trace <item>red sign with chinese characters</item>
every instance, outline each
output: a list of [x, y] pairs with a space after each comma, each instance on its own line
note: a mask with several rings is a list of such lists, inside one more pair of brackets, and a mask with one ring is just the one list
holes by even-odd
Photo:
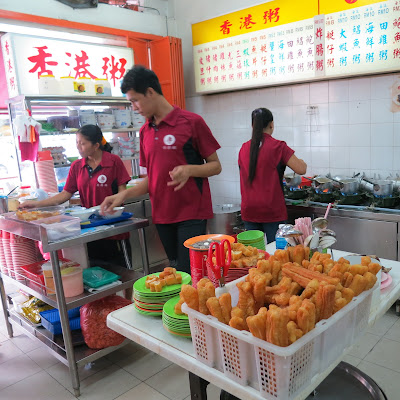
[[39, 93], [38, 88], [38, 80], [41, 75], [52, 75], [57, 79], [70, 76], [76, 79], [82, 78], [101, 79], [108, 79], [113, 96], [121, 96], [120, 83], [127, 69], [132, 67], [134, 63], [132, 49], [120, 47], [91, 44], [15, 34], [7, 34], [2, 37], [3, 54], [11, 54], [4, 58], [5, 67], [8, 81], [8, 86], [10, 97], [20, 94], [30, 95]]

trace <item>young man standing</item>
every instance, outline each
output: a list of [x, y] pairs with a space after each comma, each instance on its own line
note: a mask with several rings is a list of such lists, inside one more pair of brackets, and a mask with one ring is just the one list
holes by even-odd
[[216, 151], [220, 147], [203, 118], [198, 115], [171, 105], [163, 96], [159, 80], [154, 72], [141, 66], [134, 66], [125, 76], [120, 88], [132, 105], [133, 109], [148, 119], [140, 131], [140, 165], [147, 168], [148, 176], [136, 186], [127, 190], [106, 198], [102, 204], [102, 211], [111, 210], [128, 199], [149, 193], [152, 206], [153, 221], [156, 225], [159, 235], [171, 264], [186, 272], [190, 273], [189, 251], [183, 246], [183, 242], [190, 237], [205, 234], [207, 220], [213, 217], [210, 189], [207, 177], [221, 173], [221, 166]]

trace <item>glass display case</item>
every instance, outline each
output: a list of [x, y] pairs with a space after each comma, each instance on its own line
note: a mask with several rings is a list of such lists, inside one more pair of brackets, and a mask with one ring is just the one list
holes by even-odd
[[[139, 159], [138, 155], [139, 147], [139, 130], [144, 121], [141, 117], [132, 111], [130, 103], [123, 97], [50, 96], [39, 95], [35, 96], [18, 96], [9, 100], [9, 116], [13, 134], [13, 145], [17, 160], [17, 171], [21, 182], [35, 182], [34, 164], [29, 161], [21, 161], [15, 122], [17, 117], [28, 111], [34, 119], [42, 124], [40, 135], [40, 143], [43, 149], [51, 149], [55, 168], [63, 168], [63, 172], [55, 173], [59, 184], [65, 183], [65, 172], [73, 160], [78, 158], [79, 154], [76, 148], [75, 133], [80, 126], [87, 123], [97, 123], [102, 130], [105, 138], [113, 147], [113, 153], [120, 155], [127, 169], [131, 176], [139, 176]], [[118, 141], [132, 142], [132, 152], [127, 154], [118, 149]]]

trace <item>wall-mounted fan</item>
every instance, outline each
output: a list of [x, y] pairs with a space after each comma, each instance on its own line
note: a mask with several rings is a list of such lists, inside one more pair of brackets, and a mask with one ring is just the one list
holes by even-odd
[[98, 4], [98, 0], [56, 0], [75, 9], [80, 8], [96, 8]]

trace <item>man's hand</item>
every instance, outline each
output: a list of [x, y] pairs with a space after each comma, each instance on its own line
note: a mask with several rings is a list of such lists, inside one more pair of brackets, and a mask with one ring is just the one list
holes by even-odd
[[124, 202], [125, 198], [125, 190], [114, 195], [106, 197], [102, 203], [101, 202], [101, 207], [100, 214], [104, 215], [105, 214], [112, 214], [114, 213], [113, 209], [119, 206]]
[[173, 191], [177, 191], [181, 189], [186, 183], [191, 176], [190, 173], [190, 165], [181, 165], [176, 167], [171, 171], [169, 172], [170, 178], [171, 176], [171, 181], [166, 184], [169, 186], [176, 186]]

